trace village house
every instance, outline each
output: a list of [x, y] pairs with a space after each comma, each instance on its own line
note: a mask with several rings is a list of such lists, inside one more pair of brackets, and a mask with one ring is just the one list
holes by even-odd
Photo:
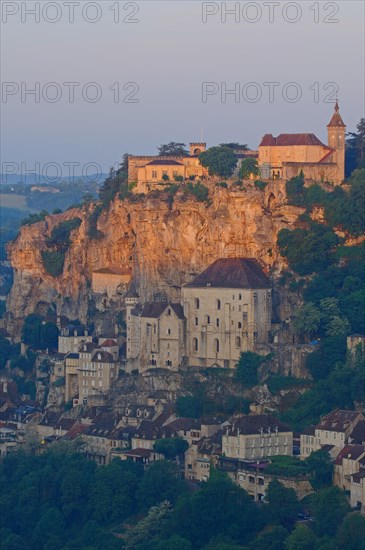
[[350, 486], [350, 505], [354, 508], [358, 509], [362, 514], [365, 514], [365, 464], [363, 461], [362, 465], [362, 469], [358, 472], [351, 475]]
[[270, 483], [274, 480], [278, 480], [284, 487], [294, 489], [299, 500], [313, 493], [314, 491], [310, 482], [310, 475], [304, 474], [295, 476], [271, 474], [265, 470], [272, 464], [269, 459], [248, 460], [232, 459], [223, 456], [219, 458], [218, 469], [227, 473], [234, 482], [247, 492], [250, 497], [256, 502], [264, 502]]
[[222, 430], [218, 430], [215, 434], [209, 437], [203, 436], [199, 441], [193, 441], [185, 453], [185, 479], [190, 480], [194, 480], [199, 482], [208, 480], [210, 476], [210, 472], [211, 466], [216, 466], [220, 455], [221, 455]]
[[266, 134], [260, 143], [258, 161], [262, 177], [268, 179], [282, 179], [287, 180], [298, 175], [302, 172], [305, 178], [315, 181], [324, 181], [338, 185], [342, 183], [345, 177], [345, 141], [346, 127], [340, 115], [338, 103], [336, 101], [335, 111], [327, 127], [328, 145], [323, 144], [313, 133], [289, 134], [281, 134], [274, 138], [272, 134]]
[[241, 353], [247, 351], [254, 351], [257, 344], [268, 342], [271, 323], [271, 292], [269, 280], [256, 260], [249, 258], [222, 258], [212, 264], [191, 282], [182, 287], [182, 301], [187, 324], [186, 352], [189, 366], [204, 367], [217, 367], [232, 368], [236, 365]]
[[[309, 456], [312, 452], [320, 449], [327, 445], [333, 446], [338, 454], [343, 447], [350, 441], [352, 432], [354, 431], [357, 425], [365, 419], [362, 414], [354, 411], [342, 410], [337, 409], [322, 417], [320, 422], [316, 426], [312, 426], [303, 431], [300, 438], [301, 458], [304, 459]], [[360, 426], [359, 428], [359, 436], [360, 434]]]
[[249, 459], [258, 459], [278, 455], [287, 455], [291, 456], [293, 453], [293, 431], [286, 425], [273, 416], [269, 415], [256, 415], [252, 416], [242, 416], [234, 419], [231, 424], [226, 426], [225, 431], [222, 437], [222, 453], [225, 457], [242, 460]]
[[365, 467], [365, 448], [361, 445], [345, 445], [337, 457], [334, 463], [334, 478], [333, 480], [334, 484], [345, 491], [350, 491], [351, 479], [352, 474], [358, 473], [362, 469]]
[[92, 341], [92, 337], [86, 328], [82, 326], [74, 326], [70, 325], [61, 329], [60, 334], [58, 338], [58, 352], [61, 354], [78, 353], [80, 346], [84, 343]]

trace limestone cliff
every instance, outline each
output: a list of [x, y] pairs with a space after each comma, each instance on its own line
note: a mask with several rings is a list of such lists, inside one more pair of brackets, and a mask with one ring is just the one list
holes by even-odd
[[[14, 271], [14, 283], [7, 302], [9, 330], [16, 334], [24, 317], [43, 305], [52, 304], [57, 312], [86, 322], [91, 291], [90, 287], [91, 273], [96, 270], [113, 266], [131, 267], [136, 287], [142, 299], [151, 299], [156, 292], [165, 292], [174, 300], [179, 299], [179, 287], [219, 257], [245, 256], [254, 257], [271, 273], [279, 273], [285, 262], [280, 256], [276, 245], [278, 232], [283, 228], [293, 226], [302, 210], [286, 204], [285, 182], [271, 182], [262, 192], [250, 184], [246, 190], [217, 188], [211, 189], [210, 204], [199, 202], [178, 192], [172, 204], [165, 200], [150, 197], [121, 201], [117, 199], [99, 216], [97, 229], [102, 233], [101, 239], [91, 240], [88, 236], [88, 220], [92, 207], [70, 210], [61, 214], [49, 216], [43, 221], [29, 226], [23, 226], [17, 239], [8, 247], [10, 261]], [[79, 217], [83, 223], [71, 233], [71, 245], [66, 254], [63, 274], [56, 278], [48, 274], [43, 265], [41, 253], [46, 247], [45, 239], [60, 222]]]

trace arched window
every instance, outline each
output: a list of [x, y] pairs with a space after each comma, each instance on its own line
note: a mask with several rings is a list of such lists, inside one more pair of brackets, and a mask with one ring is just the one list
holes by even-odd
[[240, 329], [242, 328], [242, 323], [240, 322], [239, 321], [237, 325], [239, 330]]
[[239, 293], [238, 299], [241, 300], [242, 299], [242, 295], [240, 294]]
[[236, 337], [236, 346], [237, 348], [241, 348], [241, 339], [240, 337]]
[[195, 298], [195, 308], [198, 309], [200, 308], [200, 300], [197, 298]]
[[169, 308], [167, 313], [169, 317], [170, 315], [171, 317], [171, 309]]
[[216, 309], [219, 310], [221, 309], [221, 301], [218, 299], [216, 302]]
[[218, 353], [219, 353], [220, 349], [220, 344], [218, 339], [215, 339], [214, 344], [215, 352]]
[[211, 316], [207, 315], [205, 317], [205, 322], [206, 324], [210, 324], [210, 317]]
[[197, 338], [193, 338], [193, 349], [196, 353], [198, 350], [198, 340]]

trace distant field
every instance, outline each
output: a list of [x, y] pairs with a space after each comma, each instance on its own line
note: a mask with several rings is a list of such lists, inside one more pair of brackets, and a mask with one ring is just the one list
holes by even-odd
[[1, 194], [0, 192], [0, 206], [4, 208], [17, 208], [15, 209], [30, 211], [31, 209], [27, 206], [26, 201], [26, 197], [21, 195], [5, 194]]

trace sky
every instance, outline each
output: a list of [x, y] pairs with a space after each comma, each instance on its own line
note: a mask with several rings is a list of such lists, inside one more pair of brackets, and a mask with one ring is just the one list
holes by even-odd
[[264, 134], [313, 132], [325, 143], [327, 138], [326, 126], [332, 116], [335, 98], [339, 98], [341, 115], [349, 130], [353, 132], [364, 112], [364, 1], [241, 2], [161, 1], [73, 1], [7, 2], [2, 0], [1, 67], [2, 92], [1, 105], [1, 171], [23, 172], [38, 166], [42, 173], [61, 169], [64, 178], [72, 168], [78, 174], [94, 165], [105, 171], [120, 162], [123, 154], [155, 154], [159, 145], [170, 141], [189, 142], [207, 141], [208, 147], [224, 142], [246, 143], [255, 150]]

